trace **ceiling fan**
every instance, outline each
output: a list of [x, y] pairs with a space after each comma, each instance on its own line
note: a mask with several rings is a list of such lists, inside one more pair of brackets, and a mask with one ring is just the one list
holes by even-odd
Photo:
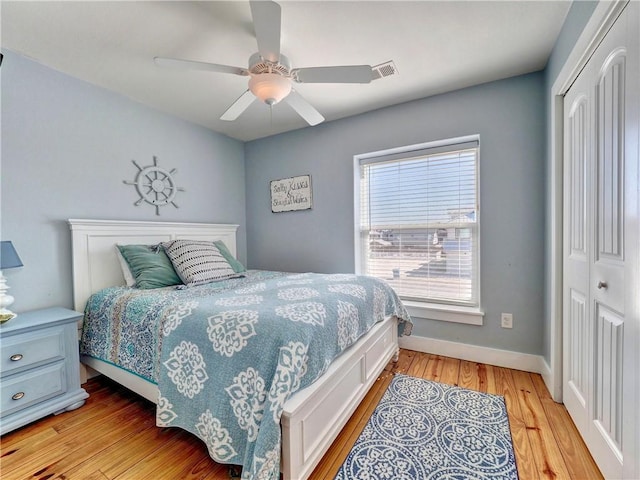
[[271, 107], [284, 99], [309, 125], [317, 125], [325, 118], [292, 87], [292, 83], [370, 83], [374, 77], [372, 67], [367, 65], [332, 66], [300, 68], [292, 69], [288, 58], [280, 52], [281, 6], [273, 1], [251, 0], [250, 5], [258, 47], [258, 52], [249, 57], [248, 68], [238, 67], [195, 61], [161, 57], [154, 57], [155, 63], [160, 66], [232, 74], [249, 77], [248, 88], [221, 116], [221, 120], [232, 121], [238, 118], [257, 98]]

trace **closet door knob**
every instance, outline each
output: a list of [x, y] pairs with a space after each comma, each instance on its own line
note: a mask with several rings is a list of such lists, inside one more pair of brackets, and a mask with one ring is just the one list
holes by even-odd
[[23, 355], [21, 354], [15, 354], [10, 356], [10, 360], [14, 362], [19, 361], [23, 358]]
[[599, 281], [597, 285], [597, 288], [600, 289], [606, 289], [608, 288], [608, 284], [607, 283], [603, 281]]

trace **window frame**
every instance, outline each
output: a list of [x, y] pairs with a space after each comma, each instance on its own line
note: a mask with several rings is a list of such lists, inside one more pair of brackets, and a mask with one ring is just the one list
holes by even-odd
[[480, 180], [480, 135], [475, 135], [464, 136], [387, 149], [354, 155], [353, 159], [354, 177], [354, 261], [356, 274], [363, 274], [363, 263], [361, 239], [361, 179], [360, 175], [361, 165], [387, 161], [409, 159], [417, 156], [457, 150], [467, 145], [476, 143], [477, 152], [475, 169], [476, 181], [476, 222], [473, 228], [477, 233], [474, 270], [476, 270], [472, 287], [476, 293], [477, 299], [477, 304], [468, 306], [455, 303], [422, 301], [413, 299], [402, 299], [411, 316], [436, 320], [474, 325], [483, 325], [484, 313], [482, 309], [481, 280], [481, 241]]

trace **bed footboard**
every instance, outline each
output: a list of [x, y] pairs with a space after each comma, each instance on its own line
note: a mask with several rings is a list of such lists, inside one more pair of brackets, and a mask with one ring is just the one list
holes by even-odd
[[375, 327], [353, 347], [335, 361], [321, 378], [310, 387], [294, 395], [285, 405], [281, 420], [282, 430], [282, 463], [281, 468], [284, 480], [300, 480], [308, 478], [358, 406], [389, 361], [395, 357], [398, 351], [397, 319], [389, 318]]

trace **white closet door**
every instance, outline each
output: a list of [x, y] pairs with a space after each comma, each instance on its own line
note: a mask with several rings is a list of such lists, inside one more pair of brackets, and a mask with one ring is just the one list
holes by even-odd
[[[639, 452], [630, 452], [623, 441], [623, 429], [637, 429], [637, 422], [627, 422], [623, 413], [625, 382], [638, 394], [638, 371], [624, 358], [637, 358], [625, 344], [625, 329], [636, 332], [638, 319], [624, 278], [635, 281], [630, 274], [638, 250], [637, 191], [638, 138], [628, 131], [637, 129], [638, 107], [637, 103], [639, 50], [638, 43], [638, 2], [633, 2], [626, 7], [565, 96], [564, 143], [563, 350], [563, 398], [566, 406], [602, 472], [608, 478], [624, 478], [625, 454], [637, 457]], [[627, 176], [636, 174], [635, 182]], [[636, 194], [627, 191], [635, 186]], [[630, 412], [634, 419], [639, 411]], [[627, 457], [632, 463], [638, 460]]]
[[593, 341], [594, 329], [589, 309], [590, 303], [590, 281], [589, 277], [591, 250], [590, 235], [592, 224], [589, 192], [592, 175], [591, 168], [594, 152], [592, 101], [586, 70], [576, 81], [564, 99], [564, 176], [563, 271], [563, 400], [580, 432], [587, 431], [591, 415], [589, 409], [593, 395], [594, 357]]

